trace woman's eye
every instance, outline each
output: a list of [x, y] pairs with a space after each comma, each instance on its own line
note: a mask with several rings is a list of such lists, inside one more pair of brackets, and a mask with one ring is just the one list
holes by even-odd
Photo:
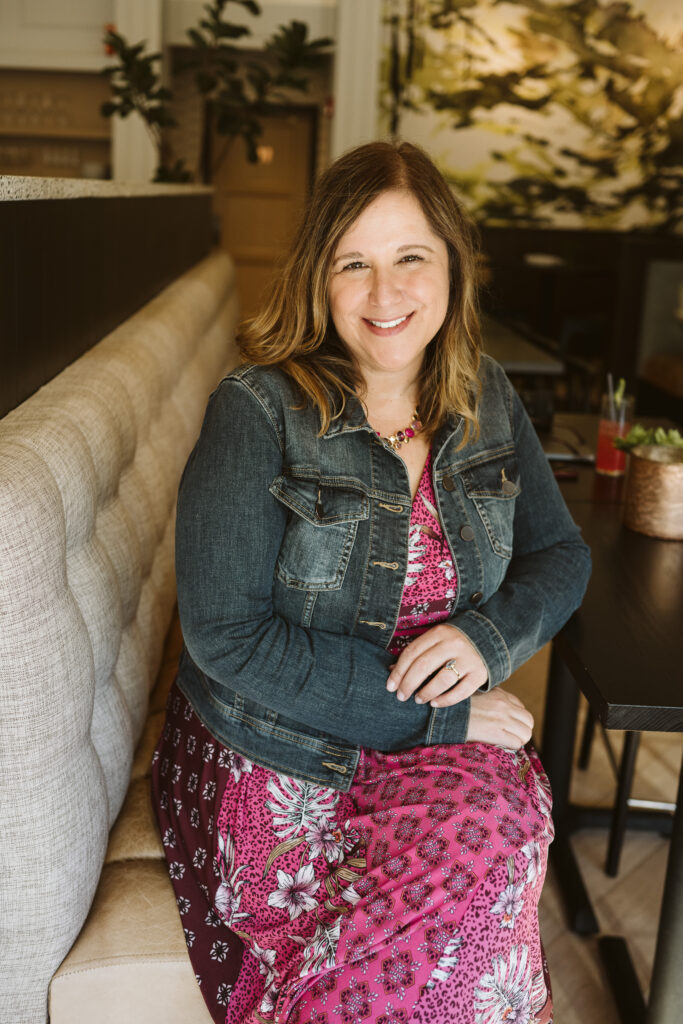
[[364, 267], [366, 265], [361, 261], [354, 261], [347, 264], [342, 267], [342, 271], [346, 271], [359, 269]]
[[423, 257], [417, 254], [406, 254], [401, 260], [400, 262], [418, 262], [423, 260]]

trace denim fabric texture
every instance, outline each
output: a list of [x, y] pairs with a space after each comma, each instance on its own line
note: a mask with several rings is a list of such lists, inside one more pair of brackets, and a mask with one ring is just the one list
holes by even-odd
[[[243, 366], [226, 377], [211, 396], [200, 437], [185, 468], [179, 494], [176, 533], [176, 564], [179, 608], [185, 645], [178, 684], [216, 739], [267, 768], [346, 791], [351, 786], [361, 747], [390, 751], [466, 740], [470, 700], [442, 710], [398, 700], [384, 688], [393, 658], [387, 650], [397, 621], [408, 561], [408, 532], [412, 500], [406, 467], [397, 453], [375, 435], [357, 401], [320, 436], [318, 411], [301, 405], [294, 383], [277, 368]], [[566, 507], [530, 421], [502, 369], [490, 357], [481, 358], [480, 436], [458, 451], [464, 422], [457, 416], [432, 439], [433, 484], [444, 533], [458, 574], [457, 601], [449, 620], [471, 640], [489, 670], [485, 689], [498, 685], [554, 635], [580, 603], [590, 572], [590, 555]]]

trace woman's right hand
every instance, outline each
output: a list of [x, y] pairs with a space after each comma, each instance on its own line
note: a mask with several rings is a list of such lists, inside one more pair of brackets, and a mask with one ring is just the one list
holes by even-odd
[[483, 693], [477, 693], [471, 696], [469, 725], [467, 735], [467, 742], [484, 742], [512, 750], [518, 750], [530, 740], [534, 722], [533, 717], [517, 696], [499, 688]]

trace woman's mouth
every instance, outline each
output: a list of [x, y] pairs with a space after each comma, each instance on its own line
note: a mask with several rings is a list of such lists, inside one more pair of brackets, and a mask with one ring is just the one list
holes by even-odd
[[373, 333], [384, 336], [394, 334], [400, 332], [408, 323], [412, 319], [413, 312], [396, 318], [384, 320], [379, 320], [367, 318], [363, 318], [365, 323]]

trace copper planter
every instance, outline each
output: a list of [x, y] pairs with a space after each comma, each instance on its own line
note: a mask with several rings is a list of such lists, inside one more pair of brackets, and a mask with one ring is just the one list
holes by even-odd
[[657, 538], [683, 540], [683, 447], [655, 446], [637, 446], [631, 450], [629, 472], [626, 489], [625, 501], [624, 524], [631, 529]]

